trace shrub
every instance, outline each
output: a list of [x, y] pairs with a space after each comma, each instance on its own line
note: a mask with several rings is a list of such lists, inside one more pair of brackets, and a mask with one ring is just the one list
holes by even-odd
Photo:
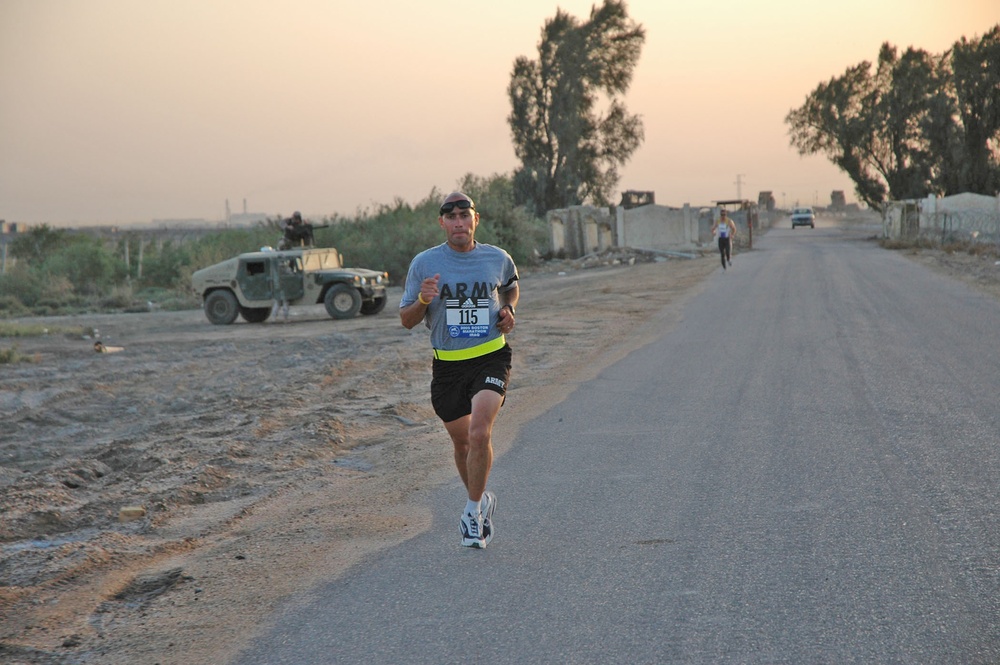
[[126, 284], [112, 287], [111, 292], [100, 300], [100, 307], [104, 310], [129, 310], [135, 303], [131, 286]]
[[0, 349], [0, 364], [11, 364], [19, 362], [37, 362], [37, 356], [25, 356], [20, 353], [17, 346], [14, 345], [6, 349]]
[[150, 243], [143, 260], [141, 277], [137, 282], [144, 287], [176, 288], [182, 275], [183, 267], [189, 264], [191, 260], [190, 246], [176, 245], [168, 239], [160, 247]]
[[45, 291], [45, 281], [44, 276], [33, 274], [19, 264], [17, 268], [5, 274], [0, 276], [0, 297], [15, 299], [22, 307], [29, 308], [39, 300]]
[[9, 318], [13, 318], [28, 315], [30, 311], [20, 300], [12, 295], [2, 295], [0, 298], [0, 317]]
[[124, 276], [124, 266], [116, 267], [117, 261], [111, 253], [101, 245], [98, 238], [88, 238], [84, 236], [73, 236], [78, 240], [49, 256], [44, 263], [45, 271], [54, 277], [62, 277], [71, 285], [74, 292], [84, 296], [99, 296], [114, 285], [117, 277]]

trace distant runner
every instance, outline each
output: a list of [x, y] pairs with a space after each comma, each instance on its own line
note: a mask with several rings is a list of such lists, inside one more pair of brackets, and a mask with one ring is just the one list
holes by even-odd
[[727, 212], [724, 208], [720, 213], [719, 219], [714, 222], [712, 229], [712, 233], [718, 237], [718, 245], [721, 257], [722, 265], [725, 271], [727, 264], [731, 266], [732, 239], [736, 233], [736, 228], [735, 224], [728, 216]]

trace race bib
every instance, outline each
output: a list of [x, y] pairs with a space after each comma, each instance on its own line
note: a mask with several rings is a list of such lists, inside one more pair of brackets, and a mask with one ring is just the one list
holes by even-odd
[[489, 334], [490, 318], [490, 299], [485, 298], [481, 299], [468, 298], [464, 300], [450, 299], [445, 299], [446, 320], [449, 336], [453, 338], [475, 338], [484, 337]]

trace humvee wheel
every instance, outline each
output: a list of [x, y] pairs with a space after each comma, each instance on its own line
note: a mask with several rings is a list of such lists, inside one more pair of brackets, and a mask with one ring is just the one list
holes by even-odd
[[205, 298], [204, 307], [206, 316], [211, 323], [218, 325], [225, 325], [233, 323], [239, 314], [239, 305], [233, 293], [227, 290], [214, 290]]
[[360, 309], [360, 313], [363, 315], [372, 315], [377, 314], [385, 308], [387, 297], [383, 296], [363, 303]]
[[324, 297], [324, 303], [326, 310], [331, 317], [335, 319], [344, 319], [351, 318], [357, 315], [362, 306], [362, 298], [360, 293], [355, 289], [344, 284], [334, 284], [327, 292]]
[[262, 323], [270, 317], [271, 308], [256, 308], [242, 307], [242, 305], [239, 309], [240, 316], [249, 323]]

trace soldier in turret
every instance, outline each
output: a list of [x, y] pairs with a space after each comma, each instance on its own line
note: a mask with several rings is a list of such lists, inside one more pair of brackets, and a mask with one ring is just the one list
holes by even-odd
[[313, 229], [313, 225], [303, 221], [300, 211], [293, 212], [292, 218], [283, 219], [280, 226], [284, 235], [279, 244], [279, 249], [290, 249], [299, 245], [310, 246], [314, 245]]

